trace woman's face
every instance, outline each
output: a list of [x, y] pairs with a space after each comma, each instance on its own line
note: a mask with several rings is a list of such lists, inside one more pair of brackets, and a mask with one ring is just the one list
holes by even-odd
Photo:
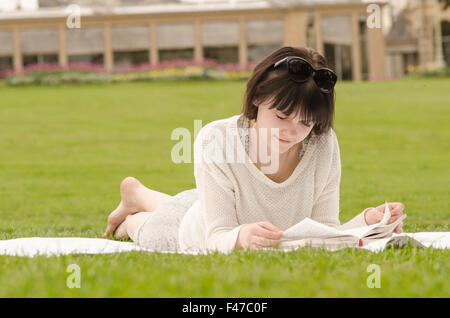
[[[305, 139], [311, 131], [314, 126], [314, 123], [308, 123], [298, 116], [294, 118], [294, 114], [287, 116], [275, 108], [269, 109], [270, 103], [264, 102], [265, 103], [260, 103], [258, 107], [257, 120], [253, 127], [264, 130], [264, 136], [270, 135], [272, 137], [267, 141], [270, 147], [273, 143], [270, 141], [278, 139], [279, 153], [284, 153], [292, 147]], [[270, 129], [272, 128], [279, 128], [277, 129]]]

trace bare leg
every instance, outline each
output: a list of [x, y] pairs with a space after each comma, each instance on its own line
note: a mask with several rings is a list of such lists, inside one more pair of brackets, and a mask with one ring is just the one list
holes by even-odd
[[114, 233], [115, 238], [120, 238], [127, 239], [133, 237], [133, 236], [135, 232], [138, 228], [148, 217], [152, 212], [136, 212], [138, 213], [128, 215], [125, 219], [117, 228]]
[[152, 212], [162, 203], [170, 198], [170, 195], [150, 189], [146, 187], [136, 179], [132, 177], [127, 177], [121, 182], [120, 189], [122, 199], [118, 207], [109, 215], [106, 230], [102, 237], [106, 237], [108, 234], [113, 233], [116, 228], [124, 221], [127, 216], [141, 211]]

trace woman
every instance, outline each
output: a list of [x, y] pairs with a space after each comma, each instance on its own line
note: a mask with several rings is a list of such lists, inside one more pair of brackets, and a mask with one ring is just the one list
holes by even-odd
[[[279, 243], [282, 236], [282, 231], [308, 217], [324, 224], [343, 229], [373, 224], [379, 222], [383, 216], [384, 205], [367, 208], [342, 226], [339, 221], [339, 190], [341, 171], [339, 148], [336, 136], [332, 128], [334, 113], [334, 87], [337, 76], [328, 68], [324, 57], [310, 48], [283, 47], [271, 53], [256, 66], [248, 82], [241, 114], [207, 123], [199, 132], [194, 142], [194, 171], [196, 187], [171, 196], [145, 187], [136, 179], [128, 177], [121, 184], [122, 200], [117, 209], [110, 214], [104, 237], [114, 232], [115, 237], [124, 238], [129, 237], [139, 245], [154, 249], [215, 250], [226, 253], [236, 249], [270, 247]], [[402, 203], [390, 203], [392, 216], [389, 222], [393, 222], [402, 215], [404, 207]], [[245, 161], [228, 160], [231, 150], [233, 158], [244, 155]], [[230, 143], [236, 130], [239, 136], [237, 144]], [[402, 222], [395, 229], [396, 234], [402, 232]]]

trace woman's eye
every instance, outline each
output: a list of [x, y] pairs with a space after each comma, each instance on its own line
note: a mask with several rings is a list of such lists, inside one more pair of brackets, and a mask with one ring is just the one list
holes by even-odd
[[283, 118], [277, 115], [276, 115], [278, 118], [282, 120], [286, 119], [287, 118]]
[[302, 124], [308, 127], [312, 126], [311, 125], [311, 122], [302, 122]]

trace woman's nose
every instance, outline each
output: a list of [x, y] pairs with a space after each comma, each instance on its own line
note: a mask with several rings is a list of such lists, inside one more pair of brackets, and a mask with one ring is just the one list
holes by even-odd
[[285, 138], [289, 138], [289, 140], [294, 140], [297, 134], [297, 128], [295, 124], [289, 123], [281, 131], [281, 135]]

